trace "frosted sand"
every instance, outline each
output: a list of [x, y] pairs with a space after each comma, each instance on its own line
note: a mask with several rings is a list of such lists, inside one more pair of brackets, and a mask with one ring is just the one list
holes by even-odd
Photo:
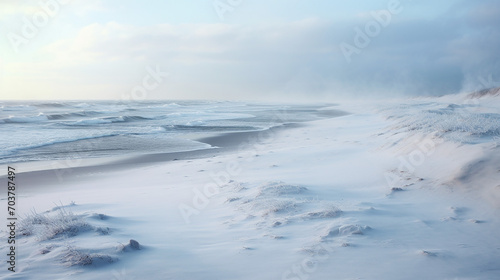
[[[35, 225], [29, 236], [18, 236], [18, 258], [15, 275], [2, 269], [0, 279], [338, 279], [496, 279], [500, 272], [499, 168], [500, 148], [496, 138], [481, 134], [481, 143], [456, 142], [445, 135], [421, 128], [408, 130], [409, 124], [425, 119], [418, 112], [448, 107], [449, 103], [460, 104], [460, 100], [431, 99], [405, 104], [344, 104], [337, 108], [353, 114], [262, 133], [240, 134], [236, 138], [216, 137], [204, 140], [214, 146], [233, 147], [186, 153], [104, 161], [88, 160], [57, 175], [61, 170], [42, 170], [18, 174], [18, 204], [20, 213], [28, 214], [34, 209], [48, 219]], [[69, 216], [77, 230], [54, 233], [54, 222]], [[479, 112], [499, 113], [498, 99], [478, 102]], [[130, 239], [139, 241], [139, 251], [133, 248]], [[2, 252], [6, 252], [6, 241], [0, 245]], [[67, 214], [61, 218], [61, 205]], [[20, 163], [17, 167], [20, 172], [25, 167]], [[246, 147], [238, 145], [242, 140]], [[1, 260], [5, 264], [5, 253]]]

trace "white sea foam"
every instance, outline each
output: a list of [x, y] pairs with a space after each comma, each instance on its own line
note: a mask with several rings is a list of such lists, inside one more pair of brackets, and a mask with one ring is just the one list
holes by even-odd
[[47, 116], [46, 116], [42, 114], [38, 114], [40, 115], [32, 116], [10, 116], [7, 118], [3, 119], [3, 122], [6, 123], [37, 123], [41, 122], [46, 121], [48, 120]]
[[[7, 162], [18, 156], [18, 160], [40, 160], [39, 154], [43, 154], [47, 157], [53, 156], [60, 158], [58, 154], [53, 154], [56, 149], [42, 151], [38, 148], [63, 143], [79, 142], [83, 139], [101, 138], [105, 135], [118, 135], [122, 137], [110, 139], [114, 141], [124, 141], [122, 146], [132, 148], [131, 143], [137, 142], [136, 148], [129, 153], [153, 152], [150, 147], [158, 147], [158, 152], [178, 151], [184, 147], [192, 147], [192, 144], [181, 135], [188, 133], [198, 133], [204, 137], [208, 133], [220, 133], [267, 129], [272, 115], [273, 106], [253, 105], [243, 106], [239, 103], [227, 102], [205, 102], [197, 101], [175, 102], [162, 102], [158, 101], [121, 103], [109, 101], [99, 102], [44, 102], [16, 103], [2, 104], [4, 110], [0, 111], [0, 132], [10, 134], [8, 138], [0, 144], [0, 162]], [[153, 142], [160, 138], [154, 134], [164, 134], [171, 137], [179, 136], [186, 143], [176, 142], [179, 147], [161, 148]], [[109, 146], [104, 142], [93, 141], [94, 149], [108, 151], [109, 155], [123, 154], [119, 142]], [[144, 138], [149, 136], [149, 143], [147, 145]], [[304, 114], [304, 118], [310, 118], [310, 115]], [[89, 156], [80, 152], [79, 156]], [[38, 109], [38, 114], [32, 111]], [[255, 117], [260, 114], [260, 118]]]

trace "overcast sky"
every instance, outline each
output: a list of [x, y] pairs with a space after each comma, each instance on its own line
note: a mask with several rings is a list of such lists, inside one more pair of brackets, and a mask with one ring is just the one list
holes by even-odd
[[136, 1], [128, 0], [0, 0], [0, 99], [236, 99], [240, 100], [259, 99], [286, 100], [292, 99], [333, 100], [340, 97], [440, 95], [500, 86], [500, 0], [400, 0], [188, 0]]

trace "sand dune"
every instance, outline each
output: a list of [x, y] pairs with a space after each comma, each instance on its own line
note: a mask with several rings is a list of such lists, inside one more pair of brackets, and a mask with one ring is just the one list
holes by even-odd
[[[64, 176], [56, 176], [62, 170], [18, 164], [20, 225], [17, 238], [18, 254], [15, 278], [2, 272], [0, 279], [339, 279], [496, 279], [500, 272], [500, 243], [496, 233], [500, 230], [499, 208], [500, 186], [499, 100], [492, 97], [488, 100], [480, 99], [472, 106], [457, 96], [374, 104], [344, 103], [337, 107], [352, 114], [297, 125], [288, 125], [262, 135], [258, 132], [223, 135], [201, 140], [216, 147], [202, 151], [101, 160], [87, 160], [64, 171]], [[4, 241], [0, 246], [3, 253], [8, 250]], [[9, 234], [2, 228], [2, 236]]]

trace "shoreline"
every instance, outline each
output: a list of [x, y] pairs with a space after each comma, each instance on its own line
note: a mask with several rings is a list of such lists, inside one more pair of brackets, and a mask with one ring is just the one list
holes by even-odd
[[[106, 173], [151, 166], [160, 163], [166, 163], [174, 161], [208, 158], [230, 153], [250, 145], [249, 139], [257, 139], [262, 132], [266, 133], [279, 134], [286, 130], [307, 126], [307, 122], [303, 123], [289, 123], [278, 126], [272, 127], [266, 130], [243, 132], [223, 133], [213, 136], [205, 137], [193, 140], [211, 145], [211, 148], [188, 151], [165, 153], [144, 154], [134, 155], [99, 158], [91, 158], [77, 159], [76, 161], [62, 160], [46, 161], [26, 162], [0, 165], [0, 168], [7, 168], [7, 166], [13, 166], [18, 170], [18, 174], [22, 175], [19, 180], [20, 184], [27, 186], [31, 189], [39, 187], [59, 185], [63, 182], [67, 183], [79, 177], [83, 177], [98, 173]], [[7, 175], [1, 175], [0, 180], [5, 179]]]
[[[201, 137], [189, 137], [188, 139], [213, 146], [209, 148], [187, 151], [129, 155], [93, 158], [84, 158], [73, 160], [58, 160], [44, 161], [18, 162], [10, 164], [0, 164], [0, 168], [6, 169], [9, 166], [15, 167], [22, 176], [20, 182], [22, 185], [33, 186], [30, 189], [37, 187], [43, 187], [59, 185], [64, 181], [67, 182], [74, 180], [79, 177], [84, 177], [93, 174], [115, 172], [130, 169], [152, 166], [159, 163], [165, 163], [180, 160], [190, 160], [213, 157], [233, 152], [239, 149], [244, 149], [259, 140], [261, 134], [270, 134], [275, 135], [287, 130], [306, 126], [312, 121], [306, 121], [302, 122], [288, 122], [263, 130], [221, 133], [209, 136]], [[323, 117], [323, 120], [332, 119], [351, 114], [346, 111], [335, 109], [330, 106], [325, 105], [317, 110], [317, 115]], [[0, 180], [6, 179], [6, 175], [1, 175]]]

